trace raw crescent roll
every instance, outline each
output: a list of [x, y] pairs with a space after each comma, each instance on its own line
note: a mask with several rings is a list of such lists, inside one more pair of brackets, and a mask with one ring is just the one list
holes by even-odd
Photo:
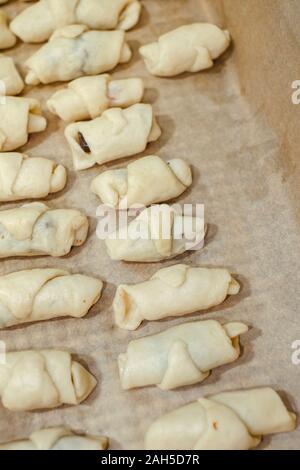
[[17, 69], [13, 59], [0, 53], [0, 80], [1, 84], [4, 84], [5, 89], [3, 90], [5, 95], [10, 96], [18, 95], [22, 91], [24, 87], [24, 83]]
[[16, 153], [0, 153], [0, 202], [15, 201], [25, 199], [31, 199], [44, 198], [50, 194], [60, 191], [65, 187], [67, 179], [67, 175], [65, 167], [45, 158], [28, 158], [27, 155]]
[[78, 318], [84, 317], [92, 306], [100, 299], [103, 286], [102, 281], [94, 278], [78, 274], [73, 275], [66, 271], [55, 269], [35, 269], [16, 272], [6, 275], [0, 277], [0, 328], [3, 328], [15, 325], [67, 316]]
[[62, 427], [58, 427], [56, 428], [52, 428], [40, 430], [35, 432], [30, 435], [29, 439], [14, 441], [0, 445], [0, 450], [14, 451], [53, 450], [74, 450], [95, 451], [106, 450], [108, 447], [108, 440], [106, 437], [102, 437], [76, 434], [69, 429]]
[[29, 351], [11, 352], [6, 354], [6, 364], [0, 364], [0, 394], [3, 406], [8, 409], [14, 411], [26, 411], [44, 409], [56, 408], [64, 404], [73, 405], [77, 405], [86, 399], [95, 387], [97, 383], [96, 379], [80, 364], [73, 360], [69, 352], [54, 350], [42, 350], [38, 351]]
[[169, 390], [203, 381], [208, 377], [212, 369], [235, 361], [240, 356], [239, 335], [248, 331], [248, 327], [242, 323], [229, 323], [222, 326], [218, 321], [208, 320], [179, 325], [156, 335], [141, 338], [130, 342], [126, 353], [119, 355], [118, 361], [121, 384], [123, 389], [130, 389], [152, 385], [156, 385], [163, 390]]
[[78, 210], [64, 209], [59, 209], [53, 210], [44, 204], [40, 203], [30, 203], [11, 210], [0, 211], [0, 258], [4, 258], [16, 256], [34, 256], [47, 255], [55, 257], [59, 257], [64, 256], [71, 251], [72, 246], [81, 246], [85, 241], [87, 237], [89, 224], [87, 217]]
[[152, 321], [174, 316], [181, 316], [201, 310], [206, 310], [220, 304], [230, 295], [237, 295], [240, 289], [239, 283], [233, 278], [227, 269], [192, 267], [181, 264], [161, 269], [154, 274], [150, 280], [134, 285], [120, 285], [117, 289], [113, 304], [116, 324], [122, 329], [135, 330], [145, 320]]
[[14, 19], [11, 23], [11, 29], [23, 42], [38, 43], [47, 41], [55, 30], [64, 26], [72, 24], [83, 24], [87, 26], [91, 29], [100, 30], [111, 30], [115, 29], [128, 30], [137, 24], [141, 11], [141, 3], [137, 0], [40, 0], [40, 1], [24, 10], [18, 15]]
[[67, 88], [58, 91], [48, 100], [47, 104], [49, 109], [52, 113], [57, 115], [63, 120], [67, 122], [72, 122], [89, 119], [94, 119], [100, 116], [103, 112], [109, 108], [116, 107], [125, 108], [142, 101], [144, 90], [143, 80], [137, 78], [133, 78], [121, 80], [113, 80], [109, 74], [96, 76], [79, 78], [70, 83]]
[[118, 108], [108, 109], [100, 117], [88, 122], [80, 122], [68, 125], [65, 131], [65, 135], [72, 151], [74, 166], [76, 170], [81, 170], [89, 168], [97, 164], [101, 165], [107, 162], [134, 155], [144, 151], [148, 143], [156, 140], [161, 136], [161, 131], [154, 117], [152, 106], [149, 104], [136, 104], [124, 110]]
[[86, 26], [82, 25], [70, 25], [55, 31], [50, 40], [26, 61], [26, 65], [29, 70], [25, 79], [27, 85], [37, 85], [40, 83], [46, 84], [58, 81], [69, 81], [85, 75], [96, 75], [113, 69], [120, 63], [127, 63], [131, 58], [132, 54], [128, 45], [125, 40], [125, 33], [122, 31], [88, 31]]
[[0, 151], [12, 151], [26, 144], [31, 133], [36, 133], [44, 131], [46, 129], [47, 123], [46, 119], [41, 114], [41, 109], [39, 101], [31, 98], [17, 97], [5, 97], [5, 103], [0, 106]]
[[116, 208], [123, 209], [128, 208], [136, 204], [140, 204], [146, 206], [153, 204], [170, 200], [180, 196], [192, 183], [192, 173], [188, 164], [181, 159], [173, 159], [166, 163], [159, 156], [147, 156], [129, 164], [125, 169], [110, 170], [101, 174], [92, 181], [91, 190], [100, 197], [103, 203], [110, 205]]
[[112, 260], [139, 262], [156, 262], [172, 258], [189, 250], [202, 248], [205, 234], [204, 222], [203, 218], [185, 215], [178, 213], [168, 205], [154, 205], [149, 208], [144, 210], [132, 221], [129, 224], [122, 226], [114, 232], [108, 235], [105, 241], [108, 254]]
[[184, 406], [158, 419], [150, 426], [145, 439], [145, 447], [149, 450], [247, 450], [258, 447], [263, 435], [293, 431], [296, 425], [296, 415], [288, 411], [277, 392], [268, 387], [241, 391], [225, 392], [205, 398], [201, 398], [196, 402]]
[[0, 49], [7, 49], [12, 47], [16, 44], [17, 40], [16, 36], [13, 33], [8, 26], [8, 20], [6, 14], [2, 11], [0, 11]]
[[170, 77], [178, 75], [184, 72], [198, 72], [213, 66], [213, 60], [217, 58], [229, 47], [230, 41], [230, 35], [228, 31], [224, 31], [212, 24], [206, 23], [196, 23], [188, 25], [182, 26], [161, 36], [158, 41], [141, 47], [140, 53], [144, 59], [147, 69], [151, 74], [163, 77]]

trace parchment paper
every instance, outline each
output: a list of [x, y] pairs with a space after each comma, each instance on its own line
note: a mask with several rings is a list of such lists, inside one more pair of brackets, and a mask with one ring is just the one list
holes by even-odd
[[[77, 320], [68, 319], [41, 323], [0, 332], [0, 339], [6, 342], [8, 351], [32, 348], [61, 348], [73, 351], [98, 379], [98, 388], [82, 405], [44, 412], [12, 413], [0, 408], [0, 441], [24, 437], [40, 427], [66, 425], [76, 430], [108, 435], [113, 449], [142, 449], [144, 434], [151, 422], [162, 414], [205, 395], [225, 390], [269, 385], [282, 392], [284, 399], [292, 409], [300, 411], [299, 385], [300, 367], [292, 364], [292, 342], [300, 338], [299, 319], [299, 290], [300, 280], [298, 259], [300, 231], [297, 215], [299, 184], [296, 154], [299, 140], [295, 125], [299, 108], [290, 102], [291, 82], [297, 79], [295, 60], [300, 37], [296, 27], [300, 4], [293, 0], [215, 0], [145, 0], [141, 23], [128, 35], [135, 56], [129, 65], [117, 67], [114, 77], [143, 77], [147, 88], [145, 101], [152, 103], [163, 131], [161, 139], [147, 148], [145, 154], [158, 154], [164, 158], [181, 157], [193, 164], [194, 182], [192, 189], [179, 198], [180, 202], [205, 203], [207, 221], [210, 225], [205, 248], [200, 252], [192, 252], [178, 258], [177, 262], [226, 267], [236, 274], [243, 286], [240, 294], [211, 311], [182, 318], [145, 324], [137, 331], [130, 333], [116, 328], [113, 323], [111, 305], [116, 287], [120, 282], [133, 283], [145, 280], [161, 267], [175, 262], [145, 265], [112, 262], [107, 255], [103, 243], [95, 235], [96, 220], [95, 213], [99, 201], [89, 190], [89, 183], [100, 171], [125, 164], [131, 160], [77, 173], [72, 170], [71, 155], [63, 135], [64, 124], [45, 110], [49, 123], [47, 132], [33, 136], [23, 150], [32, 156], [48, 157], [67, 166], [69, 173], [69, 182], [66, 190], [49, 199], [50, 207], [71, 207], [83, 209], [91, 217], [91, 231], [87, 243], [63, 259], [14, 259], [0, 262], [1, 274], [27, 268], [56, 267], [101, 277], [106, 283], [102, 299], [85, 319]], [[125, 351], [129, 341], [189, 320], [211, 318], [226, 321], [241, 320], [252, 326], [251, 331], [242, 338], [243, 354], [240, 360], [231, 365], [217, 369], [203, 384], [165, 393], [154, 387], [131, 391], [121, 391], [116, 360], [119, 353]], [[235, 43], [210, 71], [192, 75], [188, 74], [172, 79], [158, 79], [148, 74], [138, 53], [138, 47], [156, 39], [159, 35], [180, 25], [197, 21], [215, 21], [221, 26], [230, 29]], [[261, 449], [295, 449], [299, 447], [300, 435], [298, 431], [265, 438]], [[20, 45], [7, 53], [16, 57], [19, 65], [40, 46]], [[62, 85], [26, 89], [24, 94], [45, 100]], [[21, 2], [13, 1], [4, 8], [12, 17], [22, 7]]]

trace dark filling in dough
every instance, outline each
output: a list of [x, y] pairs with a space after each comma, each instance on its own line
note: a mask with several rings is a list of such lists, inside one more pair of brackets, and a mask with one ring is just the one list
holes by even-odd
[[91, 150], [84, 137], [81, 132], [78, 132], [78, 142], [80, 146], [86, 154], [87, 153], [91, 153]]

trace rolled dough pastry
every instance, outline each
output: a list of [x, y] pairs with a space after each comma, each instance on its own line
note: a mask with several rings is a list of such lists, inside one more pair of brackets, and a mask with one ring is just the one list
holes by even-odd
[[3, 85], [4, 82], [5, 91], [5, 95], [10, 96], [18, 95], [22, 91], [24, 87], [24, 83], [17, 69], [13, 59], [0, 53], [0, 81]]
[[86, 399], [95, 387], [97, 383], [96, 379], [80, 364], [72, 359], [71, 353], [65, 351], [51, 350], [42, 350], [38, 351], [23, 351], [6, 353], [6, 364], [0, 364], [0, 394], [3, 406], [8, 409], [14, 411], [26, 411], [44, 409], [56, 408], [64, 404], [73, 405], [77, 405]]
[[222, 303], [228, 295], [237, 295], [240, 289], [239, 283], [233, 278], [227, 269], [192, 267], [181, 264], [161, 269], [154, 274], [150, 280], [134, 285], [120, 285], [117, 289], [113, 304], [116, 324], [121, 328], [132, 330], [136, 330], [143, 320], [153, 321], [172, 316], [181, 316], [201, 310], [206, 310]]
[[154, 205], [149, 208], [144, 210], [130, 223], [121, 227], [114, 232], [108, 235], [105, 241], [108, 253], [111, 259], [136, 262], [157, 262], [163, 260], [172, 258], [189, 250], [201, 248], [204, 240], [205, 230], [203, 219], [178, 213], [168, 205]]
[[71, 251], [72, 246], [81, 246], [85, 241], [87, 237], [89, 224], [87, 217], [78, 210], [66, 209], [51, 209], [43, 203], [31, 203], [12, 209], [0, 211], [0, 258], [4, 258], [16, 256], [32, 256], [49, 255], [55, 257], [59, 257], [64, 256]]
[[150, 427], [146, 435], [145, 442], [146, 449], [167, 450], [247, 450], [258, 446], [263, 435], [293, 431], [296, 425], [296, 415], [288, 411], [277, 392], [268, 387], [249, 390], [220, 393], [207, 398], [201, 398], [196, 402], [187, 405], [167, 414], [154, 422]]
[[218, 321], [208, 320], [179, 325], [156, 335], [141, 338], [130, 342], [126, 353], [120, 355], [118, 360], [121, 383], [123, 389], [129, 389], [151, 385], [156, 385], [163, 390], [168, 390], [201, 382], [208, 377], [212, 369], [235, 361], [240, 356], [239, 335], [248, 331], [248, 327], [242, 323], [228, 323], [222, 326]]
[[66, 271], [55, 269], [35, 269], [11, 273], [0, 277], [0, 328], [8, 327], [14, 325], [68, 316], [76, 318], [81, 318], [85, 316], [93, 305], [100, 299], [103, 286], [102, 281], [94, 278], [78, 274], [73, 275]]
[[55, 31], [50, 40], [28, 59], [25, 63], [29, 70], [25, 79], [26, 83], [30, 85], [46, 84], [58, 81], [69, 81], [85, 75], [96, 75], [113, 69], [120, 63], [126, 63], [131, 59], [132, 53], [128, 45], [125, 40], [125, 33], [122, 31], [88, 31], [86, 26], [82, 25], [70, 25]]
[[40, 430], [35, 432], [27, 439], [0, 444], [0, 450], [14, 451], [53, 450], [74, 450], [95, 451], [106, 450], [108, 447], [108, 440], [106, 437], [102, 437], [76, 434], [72, 431], [64, 427], [58, 427], [56, 428], [52, 428]]
[[156, 140], [161, 136], [161, 131], [154, 117], [152, 106], [149, 104], [136, 104], [124, 110], [117, 108], [109, 109], [104, 112], [101, 117], [97, 118], [92, 121], [75, 123], [68, 126], [65, 131], [65, 135], [72, 151], [74, 166], [76, 170], [81, 170], [92, 167], [96, 164], [102, 164], [107, 162], [134, 155], [144, 151], [148, 143]]
[[12, 151], [26, 144], [30, 134], [44, 131], [46, 129], [47, 123], [46, 119], [41, 115], [41, 109], [39, 101], [35, 99], [22, 97], [5, 97], [5, 104], [0, 106], [0, 151]]
[[115, 29], [128, 30], [135, 26], [139, 20], [141, 9], [141, 3], [137, 0], [40, 0], [40, 1], [24, 10], [12, 21], [11, 26], [12, 31], [24, 42], [39, 43], [47, 41], [55, 29], [72, 24], [83, 24], [87, 26], [91, 29], [100, 30], [111, 30]]
[[89, 119], [94, 119], [100, 116], [107, 109], [113, 107], [125, 108], [134, 104], [141, 102], [144, 94], [144, 87], [142, 79], [137, 78], [133, 78], [121, 80], [113, 80], [109, 74], [96, 76], [79, 78], [70, 83], [67, 88], [58, 91], [48, 100], [47, 104], [49, 109], [52, 113], [58, 115], [63, 121], [72, 122]]
[[27, 155], [16, 153], [0, 153], [0, 202], [15, 201], [25, 199], [29, 199], [44, 198], [50, 194], [60, 191], [65, 187], [67, 179], [67, 175], [65, 167], [45, 158], [28, 158]]
[[8, 26], [8, 20], [6, 14], [2, 11], [0, 11], [0, 49], [7, 49], [12, 47], [16, 44], [17, 40], [16, 36], [13, 33]]
[[166, 163], [159, 156], [147, 156], [129, 164], [125, 169], [110, 170], [102, 173], [92, 181], [91, 190], [100, 197], [103, 203], [122, 209], [128, 208], [136, 204], [140, 204], [145, 206], [174, 199], [183, 193], [192, 183], [192, 173], [188, 164], [181, 159], [173, 159]]
[[230, 35], [228, 31], [222, 30], [213, 24], [205, 23], [193, 23], [195, 24], [185, 25], [178, 28], [161, 36], [158, 41], [141, 47], [140, 53], [144, 59], [147, 69], [151, 74], [164, 77], [170, 77], [178, 75], [184, 72], [198, 72], [213, 66], [213, 60], [217, 58], [229, 47], [230, 41]]

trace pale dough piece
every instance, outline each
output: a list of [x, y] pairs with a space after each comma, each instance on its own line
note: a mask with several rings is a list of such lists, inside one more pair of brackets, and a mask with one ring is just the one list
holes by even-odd
[[3, 49], [7, 49], [12, 47], [16, 44], [17, 40], [16, 36], [13, 33], [8, 26], [8, 20], [6, 14], [2, 11], [0, 11], [0, 50]]
[[81, 246], [85, 241], [87, 237], [89, 224], [87, 217], [78, 210], [66, 209], [51, 209], [43, 203], [30, 203], [11, 210], [0, 211], [0, 258], [4, 258], [18, 256], [34, 256], [47, 255], [55, 257], [59, 257], [64, 256], [71, 251], [72, 246]]
[[102, 281], [94, 278], [78, 274], [73, 275], [65, 271], [57, 269], [35, 269], [16, 272], [0, 277], [0, 328], [3, 328], [19, 324], [52, 319], [67, 316], [78, 318], [84, 317], [92, 306], [100, 299], [103, 286]]
[[122, 226], [114, 232], [108, 235], [105, 240], [107, 251], [111, 259], [136, 262], [156, 262], [176, 257], [178, 255], [190, 250], [194, 250], [202, 248], [205, 235], [205, 231], [204, 220], [199, 217], [190, 216], [182, 214], [166, 204], [162, 205], [154, 205], [144, 210], [131, 222]]
[[130, 342], [126, 354], [120, 354], [118, 359], [119, 371], [122, 388], [127, 389], [156, 385], [163, 390], [168, 390], [201, 382], [208, 377], [212, 369], [236, 361], [240, 354], [239, 335], [248, 332], [248, 327], [242, 323], [228, 323], [222, 326], [218, 321], [208, 320], [179, 325], [156, 335], [141, 338]]
[[26, 411], [44, 409], [56, 408], [64, 404], [73, 405], [77, 405], [86, 399], [95, 387], [97, 383], [96, 379], [80, 364], [72, 359], [71, 353], [65, 351], [51, 350], [45, 350], [33, 351], [28, 351], [10, 352], [6, 353], [6, 360], [5, 364], [0, 364], [0, 394], [3, 406], [8, 409], [14, 411]]
[[124, 30], [128, 30], [135, 26], [139, 20], [141, 9], [141, 3], [137, 0], [41, 0], [34, 5], [22, 11], [11, 23], [11, 29], [23, 42], [38, 43], [47, 41], [56, 29], [72, 24], [83, 24], [94, 30], [112, 30], [117, 29]]
[[159, 156], [147, 156], [129, 164], [125, 169], [110, 170], [101, 174], [92, 181], [91, 190], [100, 197], [103, 203], [110, 205], [116, 208], [123, 209], [129, 208], [135, 204], [140, 204], [146, 206], [156, 203], [167, 201], [175, 198], [181, 195], [192, 183], [192, 174], [190, 166], [181, 159], [173, 159], [166, 163]]
[[60, 192], [65, 187], [67, 180], [67, 175], [65, 167], [45, 158], [30, 158], [26, 155], [18, 153], [0, 153], [0, 202], [15, 201], [25, 199], [32, 199], [43, 198], [52, 193]]
[[155, 141], [160, 137], [161, 131], [154, 116], [151, 104], [136, 104], [126, 109], [116, 108], [109, 109], [104, 112], [101, 117], [97, 118], [92, 121], [74, 123], [67, 126], [65, 131], [65, 135], [72, 151], [74, 166], [76, 170], [81, 170], [89, 168], [97, 164], [101, 164], [140, 153], [146, 149], [148, 143]]
[[52, 113], [57, 115], [63, 120], [67, 122], [72, 122], [89, 119], [94, 119], [100, 116], [103, 112], [109, 108], [116, 107], [125, 108], [137, 103], [141, 102], [144, 94], [144, 87], [142, 79], [136, 78], [132, 78], [121, 80], [113, 80], [109, 74], [96, 76], [79, 78], [70, 83], [67, 88], [58, 91], [48, 100], [47, 105], [49, 109]]
[[26, 144], [30, 134], [44, 131], [46, 129], [47, 123], [46, 119], [41, 115], [41, 107], [39, 101], [33, 98], [19, 97], [5, 97], [5, 103], [0, 106], [0, 151], [12, 151]]
[[10, 96], [18, 95], [24, 88], [24, 83], [17, 69], [13, 59], [0, 53], [0, 81], [5, 87], [5, 95]]
[[249, 390], [228, 392], [223, 393], [206, 398], [201, 398], [197, 401], [177, 409], [156, 420], [150, 427], [146, 435], [145, 442], [145, 449], [168, 450], [248, 450], [258, 446], [263, 435], [293, 431], [296, 425], [296, 415], [288, 411], [277, 392], [268, 387]]
[[134, 285], [120, 285], [117, 289], [113, 304], [115, 319], [116, 324], [121, 328], [132, 330], [136, 330], [143, 320], [153, 321], [173, 316], [181, 316], [201, 310], [206, 310], [222, 303], [228, 295], [237, 295], [240, 289], [239, 283], [234, 279], [227, 269], [215, 268], [190, 267], [182, 264], [178, 264], [159, 270], [147, 281]]
[[217, 58], [229, 47], [230, 41], [230, 35], [228, 31], [222, 30], [213, 24], [205, 23], [196, 23], [188, 25], [182, 26], [161, 36], [158, 41], [141, 47], [140, 52], [144, 59], [147, 69], [151, 74], [164, 77], [170, 77], [178, 75], [184, 72], [198, 72], [213, 66], [213, 60]]
[[43, 46], [27, 60], [25, 64], [29, 70], [24, 81], [30, 85], [46, 84], [58, 81], [69, 81], [85, 75], [96, 75], [113, 69], [120, 63], [126, 63], [131, 59], [132, 53], [128, 45], [125, 40], [125, 35], [124, 31], [88, 31], [86, 26], [82, 25], [70, 25], [55, 31], [48, 43]]
[[80, 435], [64, 427], [53, 428], [43, 429], [32, 433], [28, 439], [14, 441], [0, 445], [0, 450], [15, 451], [22, 451], [24, 450], [29, 451], [36, 450], [40, 451], [45, 450], [72, 450], [97, 451], [106, 450], [108, 447], [108, 438], [89, 435]]

